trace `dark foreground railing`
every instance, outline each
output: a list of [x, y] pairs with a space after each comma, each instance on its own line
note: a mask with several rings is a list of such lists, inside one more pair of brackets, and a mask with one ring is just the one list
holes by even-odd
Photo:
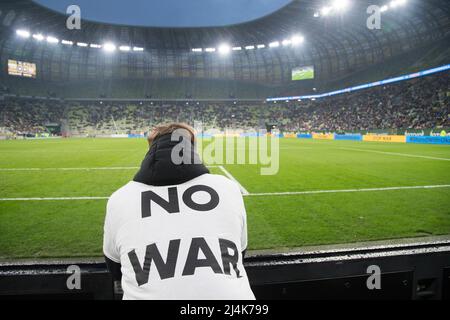
[[[244, 263], [254, 292], [258, 299], [450, 299], [450, 240], [432, 242], [398, 245], [386, 245], [348, 249], [326, 250], [264, 255], [249, 255]], [[113, 284], [104, 264], [100, 260], [84, 261], [67, 261], [11, 262], [0, 263], [0, 299], [117, 299], [121, 296], [114, 293]], [[78, 266], [81, 273], [80, 289], [69, 289], [67, 283], [73, 269], [67, 269], [72, 265]], [[376, 271], [380, 271], [379, 278]]]

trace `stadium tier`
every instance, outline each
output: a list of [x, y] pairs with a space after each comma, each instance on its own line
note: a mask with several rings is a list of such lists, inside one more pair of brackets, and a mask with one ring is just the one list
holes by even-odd
[[449, 104], [450, 88], [450, 73], [447, 71], [425, 77], [315, 100], [296, 101], [276, 104], [262, 101], [244, 102], [222, 102], [192, 101], [168, 102], [96, 100], [86, 101], [8, 98], [0, 102], [0, 126], [14, 133], [40, 134], [48, 131], [47, 124], [58, 124], [62, 126], [62, 133], [66, 135], [86, 135], [128, 133], [141, 133], [156, 125], [167, 122], [185, 122], [192, 125], [196, 122], [202, 122], [205, 129], [259, 130], [273, 124], [283, 132], [353, 132], [380, 129], [437, 129], [450, 127], [450, 108]]

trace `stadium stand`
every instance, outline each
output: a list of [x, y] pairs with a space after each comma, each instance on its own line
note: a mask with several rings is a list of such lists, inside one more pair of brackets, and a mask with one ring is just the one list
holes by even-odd
[[273, 123], [283, 132], [319, 131], [346, 132], [376, 129], [391, 129], [395, 128], [420, 129], [450, 127], [450, 112], [449, 101], [450, 91], [449, 72], [441, 74], [426, 77], [317, 100], [274, 104], [262, 102], [186, 102], [132, 102], [108, 100], [94, 101], [53, 101], [30, 99], [6, 99], [0, 103], [0, 126], [8, 128], [15, 132], [41, 133], [46, 132], [45, 123], [60, 123], [72, 135], [144, 132], [152, 126], [163, 122], [180, 121], [192, 124], [196, 121], [201, 121], [206, 129], [213, 128], [222, 129], [257, 129]]

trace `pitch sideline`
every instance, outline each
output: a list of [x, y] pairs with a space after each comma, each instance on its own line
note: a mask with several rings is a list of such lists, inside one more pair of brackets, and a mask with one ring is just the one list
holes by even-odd
[[450, 161], [450, 158], [444, 158], [428, 156], [411, 154], [393, 152], [383, 151], [374, 150], [370, 149], [352, 148], [345, 147], [341, 147], [337, 149], [355, 151], [366, 152], [370, 152], [374, 153], [390, 155], [399, 156], [409, 157], [416, 158], [420, 158], [432, 160], [449, 161]]
[[[278, 196], [301, 195], [320, 194], [343, 193], [370, 192], [377, 192], [388, 191], [403, 190], [426, 189], [450, 188], [450, 184], [445, 185], [436, 185], [414, 186], [384, 187], [386, 188], [372, 188], [350, 189], [324, 190], [316, 190], [292, 192], [285, 192], [263, 193], [251, 193], [242, 195], [246, 197], [259, 196]], [[100, 197], [50, 197], [46, 198], [42, 197], [18, 198], [0, 198], [0, 201], [53, 201], [76, 200], [106, 200], [110, 197], [104, 196]]]

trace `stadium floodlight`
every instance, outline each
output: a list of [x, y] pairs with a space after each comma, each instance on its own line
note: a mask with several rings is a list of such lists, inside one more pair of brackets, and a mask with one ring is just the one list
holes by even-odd
[[284, 46], [288, 46], [288, 45], [292, 44], [292, 41], [290, 39], [286, 39], [282, 41], [282, 45]]
[[192, 52], [201, 52], [204, 50], [201, 48], [194, 48], [193, 47]]
[[332, 8], [330, 7], [323, 7], [320, 12], [322, 16], [326, 16], [331, 12]]
[[218, 48], [219, 53], [223, 55], [225, 55], [229, 53], [231, 49], [229, 45], [227, 44], [221, 44]]
[[398, 6], [398, 2], [395, 0], [394, 0], [390, 2], [389, 6], [390, 8], [394, 8]]
[[238, 51], [242, 50], [242, 47], [238, 46], [239, 47], [233, 47], [232, 50], [234, 51]]
[[119, 49], [120, 51], [124, 51], [127, 52], [131, 50], [130, 46], [120, 46]]
[[315, 13], [314, 11], [314, 16], [315, 18], [319, 18], [320, 16], [320, 14], [317, 10]]
[[386, 5], [383, 5], [380, 9], [381, 12], [385, 12], [390, 8]]
[[29, 38], [30, 36], [30, 32], [26, 30], [21, 29], [17, 29], [19, 30], [16, 30], [16, 34], [20, 37], [25, 38]]
[[71, 41], [65, 40], [61, 40], [61, 43], [67, 45], [73, 45], [73, 42]]
[[216, 48], [205, 48], [205, 52], [215, 52], [216, 50]]
[[262, 49], [266, 47], [264, 44], [261, 44], [257, 45], [258, 50], [259, 49]]
[[87, 43], [79, 42], [77, 42], [77, 46], [82, 47], [86, 47], [89, 45]]
[[342, 11], [348, 8], [350, 4], [348, 0], [334, 0], [332, 4], [332, 8], [338, 11]]
[[59, 40], [56, 38], [52, 36], [47, 36], [47, 38], [46, 39], [48, 43], [50, 43], [54, 44], [59, 43]]
[[144, 50], [144, 48], [142, 47], [133, 47], [133, 51], [138, 52], [143, 52]]
[[101, 45], [93, 43], [92, 42], [89, 46], [92, 48], [97, 48], [98, 49], [102, 47]]
[[292, 37], [291, 40], [292, 45], [295, 45], [293, 46], [300, 44], [304, 42], [304, 37], [299, 35], [296, 35]]
[[269, 47], [272, 48], [279, 47], [280, 43], [277, 41], [269, 43]]
[[390, 7], [394, 8], [398, 6], [406, 4], [407, 1], [405, 0], [394, 0], [390, 2]]
[[33, 36], [32, 36], [35, 40], [40, 41], [42, 41], [44, 38], [45, 37], [41, 34], [33, 34]]
[[251, 45], [247, 46], [245, 46], [246, 51], [247, 50], [251, 50], [255, 49], [255, 46]]
[[112, 43], [110, 42], [103, 44], [103, 49], [107, 52], [114, 52], [116, 50], [116, 46]]

